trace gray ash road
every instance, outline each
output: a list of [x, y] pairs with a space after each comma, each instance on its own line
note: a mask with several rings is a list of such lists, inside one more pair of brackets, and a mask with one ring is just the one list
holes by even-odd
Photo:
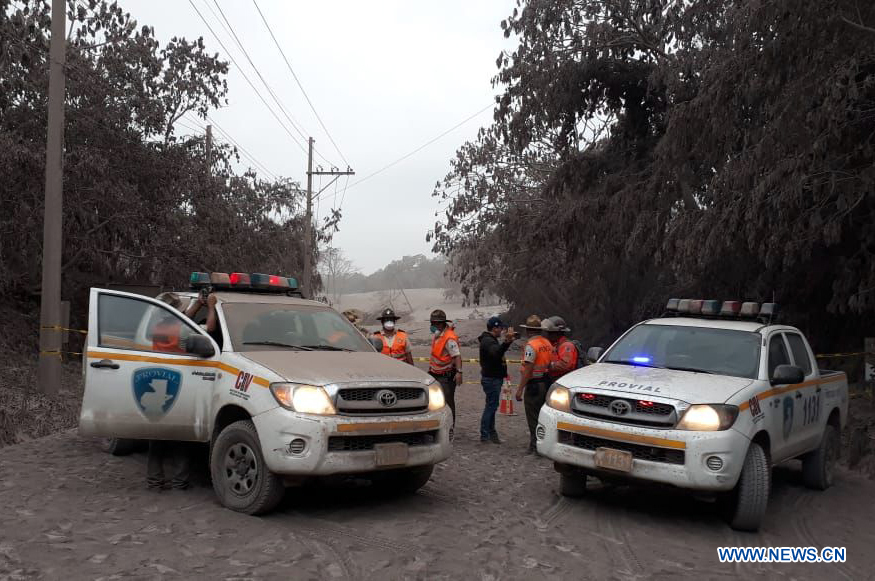
[[[414, 497], [388, 498], [365, 486], [290, 490], [278, 512], [259, 519], [234, 513], [217, 504], [202, 466], [195, 489], [183, 492], [149, 493], [144, 488], [144, 455], [115, 458], [102, 452], [97, 442], [80, 438], [72, 431], [2, 449], [0, 456], [0, 579], [483, 579], [703, 579], [757, 576], [792, 579], [863, 579], [875, 577], [875, 482], [842, 470], [835, 487], [821, 494], [802, 488], [798, 467], [776, 469], [773, 494], [766, 525], [759, 534], [734, 533], [722, 523], [713, 504], [676, 493], [623, 487], [598, 490], [583, 500], [568, 500], [557, 495], [557, 478], [548, 460], [523, 455], [527, 437], [523, 415], [498, 420], [505, 445], [479, 444], [477, 430], [482, 397], [477, 384], [460, 389], [458, 435], [453, 457], [437, 469], [431, 482]], [[720, 565], [715, 547], [730, 546], [847, 546], [848, 562], [844, 564]]]

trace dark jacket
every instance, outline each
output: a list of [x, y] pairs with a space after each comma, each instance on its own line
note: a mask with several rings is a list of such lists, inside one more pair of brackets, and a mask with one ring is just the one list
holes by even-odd
[[507, 365], [504, 359], [505, 354], [512, 343], [500, 341], [487, 331], [482, 334], [479, 338], [480, 349], [479, 350], [480, 356], [481, 376], [489, 378], [499, 378], [504, 379], [507, 375]]

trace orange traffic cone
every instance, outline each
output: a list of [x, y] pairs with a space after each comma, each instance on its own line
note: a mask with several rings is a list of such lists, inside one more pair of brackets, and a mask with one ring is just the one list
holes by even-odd
[[514, 411], [514, 402], [511, 390], [510, 378], [507, 377], [502, 387], [500, 398], [499, 414], [509, 416], [513, 416], [517, 415]]

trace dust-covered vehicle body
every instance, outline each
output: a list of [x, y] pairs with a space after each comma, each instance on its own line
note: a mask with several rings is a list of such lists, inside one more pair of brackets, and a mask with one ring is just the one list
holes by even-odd
[[[383, 356], [343, 317], [325, 304], [287, 295], [287, 285], [244, 283], [235, 286], [213, 273], [218, 326], [209, 333], [201, 325], [161, 301], [117, 291], [98, 289], [91, 290], [87, 348], [84, 354], [85, 389], [79, 427], [81, 434], [122, 439], [210, 442], [211, 473], [215, 490], [225, 505], [247, 513], [267, 512], [281, 499], [283, 486], [314, 476], [373, 473], [375, 482], [411, 490], [426, 483], [434, 465], [450, 456], [450, 416], [439, 388], [425, 372]], [[198, 299], [198, 292], [178, 293], [185, 303]], [[177, 333], [168, 343], [163, 334]]]
[[538, 452], [554, 460], [565, 492], [572, 495], [585, 491], [585, 475], [660, 483], [717, 495], [725, 502], [730, 523], [738, 529], [757, 529], [764, 514], [768, 498], [771, 466], [793, 458], [803, 459], [803, 478], [810, 487], [824, 489], [831, 484], [833, 466], [839, 450], [839, 434], [847, 420], [847, 380], [843, 373], [819, 370], [807, 339], [794, 327], [772, 324], [773, 304], [764, 304], [762, 313], [758, 304], [719, 301], [670, 301], [670, 316], [639, 323], [624, 334], [603, 354], [597, 349], [590, 356], [598, 362], [561, 378], [553, 387], [539, 416]]

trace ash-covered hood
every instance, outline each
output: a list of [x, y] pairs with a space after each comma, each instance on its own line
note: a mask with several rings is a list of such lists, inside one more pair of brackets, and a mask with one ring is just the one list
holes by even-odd
[[562, 377], [558, 383], [570, 388], [593, 388], [598, 390], [645, 396], [649, 395], [675, 399], [691, 403], [722, 403], [728, 400], [731, 396], [752, 383], [752, 379], [675, 370], [607, 363], [598, 363], [577, 370]]
[[272, 370], [291, 382], [319, 385], [338, 383], [375, 381], [381, 382], [404, 381], [415, 381], [427, 383], [432, 379], [428, 374], [410, 365], [395, 360], [390, 357], [374, 352], [304, 351], [280, 350], [276, 351], [259, 351], [240, 353], [245, 357]]

